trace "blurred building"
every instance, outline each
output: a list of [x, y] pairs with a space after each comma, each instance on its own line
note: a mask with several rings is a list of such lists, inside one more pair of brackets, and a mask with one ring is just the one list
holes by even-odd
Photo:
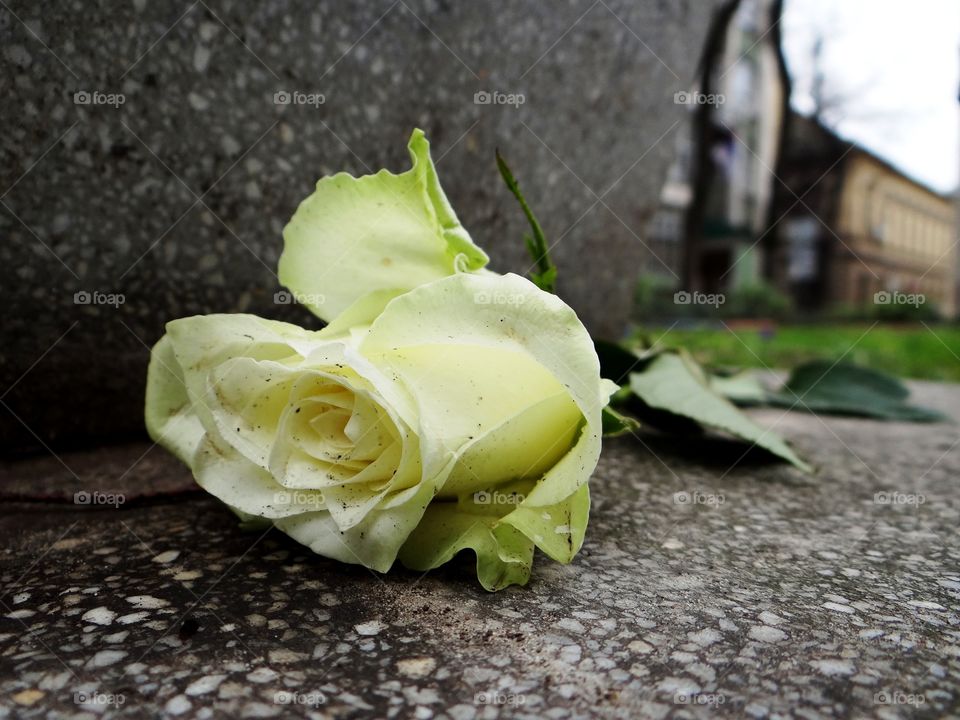
[[677, 130], [675, 137], [674, 159], [668, 170], [667, 177], [660, 194], [659, 204], [649, 225], [647, 236], [648, 251], [640, 272], [647, 276], [661, 277], [668, 285], [679, 283], [683, 258], [686, 213], [692, 197], [692, 190], [690, 182], [692, 139], [689, 121], [685, 121], [683, 128]]
[[[955, 318], [960, 316], [960, 247], [955, 253], [954, 278], [954, 291], [953, 295], [954, 303], [954, 312], [952, 316]], [[954, 190], [955, 218], [955, 223], [954, 228], [955, 234], [960, 234], [960, 185]], [[958, 85], [957, 99], [960, 104], [960, 85]], [[956, 242], [960, 242], [959, 238]]]
[[726, 292], [734, 288], [759, 282], [763, 271], [762, 244], [758, 240], [767, 226], [774, 185], [773, 176], [781, 125], [784, 89], [779, 78], [775, 48], [771, 42], [771, 0], [742, 0], [737, 13], [728, 30], [723, 59], [716, 67], [718, 89], [725, 96], [714, 117], [712, 156], [715, 170], [707, 202], [703, 239], [694, 259], [694, 284], [708, 292]]
[[[710, 91], [705, 94], [697, 87], [677, 94], [676, 100], [690, 106], [686, 127], [677, 130], [675, 156], [648, 232], [650, 255], [641, 271], [647, 277], [658, 276], [674, 287], [711, 293], [730, 293], [747, 285], [769, 284], [789, 295], [798, 311], [814, 313], [844, 309], [871, 312], [886, 300], [897, 302], [902, 294], [923, 296], [923, 304], [950, 318], [960, 309], [960, 255], [954, 246], [960, 214], [960, 196], [948, 197], [910, 177], [871, 151], [841, 138], [817, 120], [785, 112], [789, 81], [779, 61], [776, 13], [783, 8], [774, 0], [740, 0], [723, 26], [722, 41], [711, 56], [705, 53], [700, 83]], [[783, 139], [783, 157], [779, 157], [782, 131], [789, 135]]]
[[[683, 283], [698, 291], [721, 292], [758, 281], [762, 272], [762, 244], [756, 242], [766, 226], [772, 194], [772, 169], [775, 164], [782, 117], [783, 93], [770, 26], [772, 0], [741, 0], [725, 31], [721, 54], [711, 62], [711, 92], [704, 95], [698, 87], [677, 94], [676, 101], [686, 103], [691, 111], [689, 123], [676, 134], [676, 159], [662, 191], [660, 206], [649, 229], [650, 247], [656, 258], [651, 258], [643, 272], [664, 275], [670, 270], [676, 283], [681, 283], [683, 253], [690, 251], [691, 278]], [[685, 219], [692, 197], [695, 114], [700, 103], [712, 104], [710, 124], [705, 133], [710, 147], [711, 174], [702, 233], [693, 247], [685, 248]]]
[[841, 307], [869, 311], [876, 305], [900, 302], [902, 295], [923, 295], [922, 303], [949, 317], [956, 315], [954, 286], [957, 261], [954, 238], [956, 214], [954, 200], [905, 175], [890, 163], [858, 145], [842, 139], [818, 120], [793, 114], [780, 179], [775, 188], [774, 215], [780, 220], [772, 230], [772, 261], [768, 265], [773, 283], [791, 295], [798, 310], [814, 312]]

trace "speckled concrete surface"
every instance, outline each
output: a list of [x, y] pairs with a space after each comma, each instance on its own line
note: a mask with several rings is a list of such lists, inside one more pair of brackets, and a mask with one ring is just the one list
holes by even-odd
[[[278, 533], [241, 533], [229, 513], [206, 497], [173, 496], [146, 506], [91, 507], [9, 504], [0, 513], [2, 602], [0, 624], [0, 704], [11, 717], [183, 715], [201, 717], [417, 717], [424, 718], [589, 717], [918, 718], [956, 717], [960, 706], [960, 507], [956, 483], [960, 468], [960, 431], [956, 424], [908, 425], [760, 411], [757, 420], [777, 427], [821, 468], [816, 478], [756, 460], [731, 469], [740, 448], [668, 443], [651, 436], [609, 442], [592, 484], [595, 500], [585, 549], [570, 567], [539, 558], [530, 586], [487, 595], [475, 582], [468, 558], [425, 576], [398, 569], [385, 576], [317, 558]], [[916, 400], [958, 415], [960, 388], [915, 383]], [[135, 483], [165, 461], [150, 454], [123, 481]], [[34, 460], [9, 467], [11, 475], [29, 476]], [[185, 473], [167, 464], [175, 488]], [[124, 462], [141, 454], [127, 448]]]
[[[490, 253], [494, 270], [524, 272], [531, 266], [522, 244], [525, 220], [497, 174], [493, 152], [498, 145], [509, 159], [555, 247], [562, 292], [592, 328], [613, 338], [623, 330], [635, 283], [635, 272], [644, 256], [647, 228], [687, 107], [673, 103], [674, 93], [691, 85], [713, 0], [552, 0], [543, 3], [526, 0], [367, 0], [363, 2], [300, 0], [109, 1], [96, 3], [8, 0], [0, 9], [0, 296], [4, 309], [5, 341], [0, 349], [0, 386], [4, 391], [42, 356], [43, 360], [3, 400], [21, 420], [0, 411], [0, 447], [116, 437], [139, 425], [147, 352], [171, 318], [210, 312], [250, 312], [309, 324], [311, 316], [300, 308], [274, 303], [282, 227], [322, 174], [407, 169], [406, 140], [414, 127], [423, 127], [432, 143], [440, 177], [465, 226]], [[478, 91], [524, 97], [523, 104], [475, 103]], [[86, 412], [57, 401], [69, 393]], [[90, 304], [74, 304], [77, 292], [89, 292]], [[276, 104], [275, 94], [286, 93], [290, 103]]]

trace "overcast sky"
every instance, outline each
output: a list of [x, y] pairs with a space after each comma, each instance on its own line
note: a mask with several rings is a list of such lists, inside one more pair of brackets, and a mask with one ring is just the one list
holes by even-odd
[[953, 0], [787, 0], [783, 25], [786, 54], [796, 85], [793, 101], [798, 110], [809, 111], [812, 106], [810, 90], [813, 40], [820, 34], [823, 38], [822, 66], [827, 94], [841, 96], [837, 128], [841, 134], [864, 145], [918, 179], [945, 193], [957, 187], [960, 168], [960, 105], [957, 100], [960, 71], [960, 2]]

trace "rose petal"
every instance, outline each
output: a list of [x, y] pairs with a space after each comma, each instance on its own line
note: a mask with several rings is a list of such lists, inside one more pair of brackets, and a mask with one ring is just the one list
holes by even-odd
[[[476, 247], [459, 222], [439, 184], [423, 131], [415, 130], [408, 144], [412, 168], [398, 176], [385, 170], [357, 179], [343, 172], [317, 181], [316, 191], [302, 202], [283, 232], [285, 245], [278, 267], [279, 278], [315, 314], [329, 322], [369, 294], [402, 292], [461, 270], [477, 270], [489, 262], [485, 253]], [[371, 308], [363, 305], [360, 314], [365, 315]], [[383, 306], [378, 299], [371, 307]]]

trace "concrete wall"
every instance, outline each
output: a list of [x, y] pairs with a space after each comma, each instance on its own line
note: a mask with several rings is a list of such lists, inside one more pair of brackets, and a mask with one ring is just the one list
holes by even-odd
[[[64, 445], [139, 433], [147, 353], [169, 319], [197, 313], [245, 311], [310, 324], [306, 311], [273, 303], [281, 228], [322, 173], [405, 168], [405, 141], [414, 125], [424, 128], [434, 145], [439, 173], [465, 225], [493, 257], [493, 269], [525, 272], [529, 264], [521, 243], [524, 220], [496, 173], [492, 152], [498, 145], [509, 159], [556, 248], [562, 293], [597, 334], [617, 336], [624, 328], [646, 231], [685, 107], [674, 103], [674, 93], [690, 86], [713, 3], [688, 0], [397, 2], [152, 2], [127, 0], [98, 3], [13, 2], [0, 11], [0, 154], [0, 284], [4, 313], [0, 368], [0, 447]], [[476, 104], [478, 90], [524, 96], [523, 105]], [[76, 304], [77, 292], [123, 295], [123, 305]], [[275, 93], [297, 91], [308, 104], [275, 104]]]

